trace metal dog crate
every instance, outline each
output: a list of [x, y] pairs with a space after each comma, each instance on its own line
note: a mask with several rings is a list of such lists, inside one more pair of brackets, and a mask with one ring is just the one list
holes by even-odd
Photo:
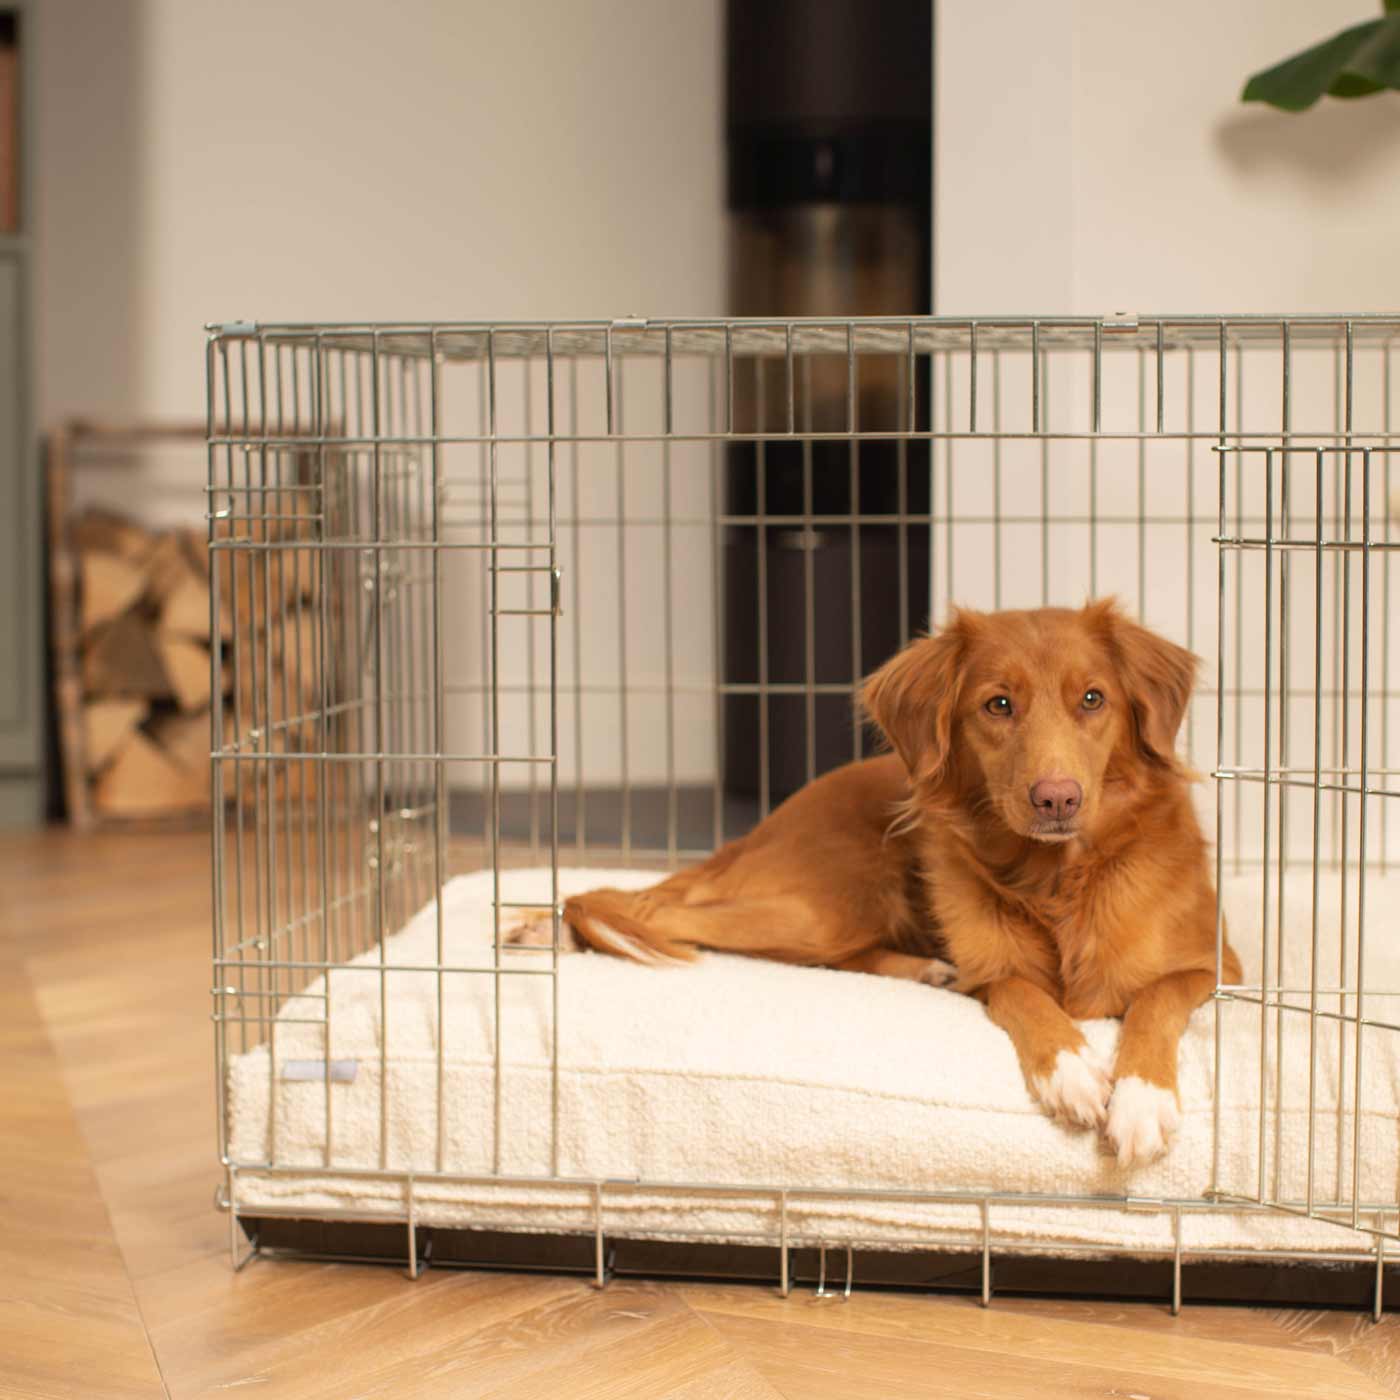
[[[378, 946], [460, 870], [497, 871], [496, 930], [514, 914], [498, 897], [503, 868], [564, 862], [671, 866], [706, 855], [823, 767], [874, 750], [854, 703], [861, 676], [954, 602], [986, 608], [1071, 604], [1114, 593], [1146, 623], [1204, 656], [1204, 678], [1181, 736], [1216, 843], [1218, 872], [1257, 872], [1263, 977], [1216, 996], [1258, 1007], [1257, 1056], [1216, 1073], [1259, 1078], [1257, 1180], [1249, 1190], [1164, 1202], [1047, 1196], [1043, 1203], [1168, 1212], [1176, 1223], [1171, 1290], [1181, 1301], [1181, 1215], [1248, 1205], [1338, 1221], [1338, 1260], [1368, 1260], [1380, 1309], [1386, 1242], [1400, 1230], [1400, 1198], [1360, 1192], [1362, 1066], [1369, 1048], [1400, 1030], [1395, 987], [1367, 978], [1367, 881], [1395, 857], [1394, 666], [1391, 649], [1394, 363], [1400, 317], [1110, 317], [1103, 318], [212, 326], [207, 348], [214, 665], [214, 986], [222, 1161], [236, 1258], [239, 1171], [279, 1169], [274, 1138], [268, 1162], [231, 1158], [223, 1093], [230, 1058], [274, 1036], [288, 998], [342, 961]], [[996, 1194], [949, 1191], [981, 1219], [969, 1246], [984, 1299], [990, 1295]], [[1307, 1130], [1307, 1182], [1280, 1173], [1283, 1109]], [[603, 1278], [611, 1181], [591, 1182], [591, 1264]], [[1339, 871], [1338, 936], [1318, 933], [1321, 871]], [[1284, 967], [1284, 919], [1312, 922], [1309, 965]], [[1281, 1052], [1287, 1025], [1307, 1022], [1307, 1064]], [[270, 1253], [280, 1224], [265, 1213], [243, 1224]], [[819, 1242], [775, 1237], [784, 1288], [795, 1253]], [[403, 1219], [411, 1270], [418, 1267], [410, 1176]], [[558, 953], [545, 949], [535, 970], [555, 979], [556, 1010]], [[782, 1201], [820, 1181], [773, 1181]], [[1314, 1144], [1327, 1141], [1332, 1169], [1313, 1173]], [[1329, 1035], [1335, 1048], [1324, 1076], [1316, 1047]]]

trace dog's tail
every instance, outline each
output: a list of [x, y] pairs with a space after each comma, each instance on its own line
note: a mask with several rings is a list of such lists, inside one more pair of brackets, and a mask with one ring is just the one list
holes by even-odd
[[[715, 877], [717, 861], [684, 872], [648, 889], [633, 892], [604, 887], [565, 900], [563, 919], [582, 943], [597, 950], [653, 965], [689, 962], [703, 949], [762, 957], [799, 964], [820, 964], [830, 961], [831, 951], [809, 909], [799, 900], [782, 893], [747, 891], [741, 896], [731, 895]], [[732, 857], [722, 852], [726, 865]]]
[[603, 887], [565, 900], [563, 918], [581, 942], [599, 951], [650, 964], [678, 963], [694, 960], [705, 920], [703, 906], [685, 906], [675, 895], [666, 890], [667, 883], [638, 892]]

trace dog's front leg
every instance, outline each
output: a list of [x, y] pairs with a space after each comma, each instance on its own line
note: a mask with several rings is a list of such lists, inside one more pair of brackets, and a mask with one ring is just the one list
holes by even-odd
[[1049, 1114], [1078, 1126], [1099, 1127], [1105, 1122], [1111, 1083], [1108, 1064], [1089, 1046], [1081, 1031], [1050, 994], [1028, 979], [1012, 976], [993, 981], [976, 993], [985, 1002], [990, 1018], [1012, 1037], [1029, 1089]]
[[1104, 1134], [1121, 1167], [1129, 1168], [1149, 1161], [1163, 1153], [1180, 1120], [1177, 1081], [1178, 1046], [1192, 1011], [1208, 998], [1215, 983], [1214, 972], [1197, 970], [1170, 974], [1148, 985], [1133, 999], [1124, 1016], [1114, 1070], [1114, 1085]]

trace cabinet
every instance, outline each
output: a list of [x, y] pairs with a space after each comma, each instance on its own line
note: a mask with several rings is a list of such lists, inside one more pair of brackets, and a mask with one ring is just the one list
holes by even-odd
[[23, 73], [27, 27], [24, 7], [0, 0], [0, 535], [0, 825], [30, 824], [41, 820], [44, 802], [43, 638], [44, 604], [36, 435], [31, 408], [29, 285], [30, 259], [28, 176], [24, 154], [31, 146]]

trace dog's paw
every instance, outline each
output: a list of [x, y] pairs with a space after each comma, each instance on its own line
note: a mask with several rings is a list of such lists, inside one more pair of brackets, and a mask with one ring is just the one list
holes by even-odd
[[1134, 1074], [1118, 1080], [1114, 1086], [1108, 1110], [1105, 1140], [1121, 1168], [1132, 1168], [1150, 1162], [1165, 1152], [1170, 1138], [1180, 1124], [1180, 1112], [1175, 1093], [1171, 1090], [1149, 1083]]
[[1106, 1060], [1085, 1042], [1076, 1050], [1060, 1050], [1051, 1074], [1036, 1077], [1032, 1082], [1032, 1089], [1044, 1109], [1052, 1116], [1074, 1125], [1084, 1127], [1099, 1127], [1104, 1123], [1112, 1084], [1110, 1067]]
[[929, 986], [939, 988], [950, 986], [957, 979], [957, 968], [952, 964], [940, 959], [928, 959], [919, 974], [918, 981]]
[[[527, 912], [514, 925], [502, 931], [504, 942], [510, 945], [525, 947], [553, 947], [553, 919], [550, 910]], [[572, 929], [561, 921], [560, 930], [560, 951], [577, 951], [578, 943]]]

